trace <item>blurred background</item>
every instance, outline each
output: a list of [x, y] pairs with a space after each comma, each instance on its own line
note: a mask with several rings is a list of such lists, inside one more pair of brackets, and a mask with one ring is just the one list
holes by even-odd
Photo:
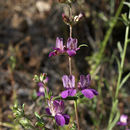
[[[61, 78], [63, 74], [69, 74], [67, 57], [63, 56], [59, 56], [51, 58], [47, 57], [49, 53], [55, 45], [56, 37], [62, 37], [66, 43], [69, 33], [69, 27], [62, 21], [62, 12], [68, 13], [68, 6], [61, 4], [56, 0], [0, 0], [0, 130], [6, 130], [11, 129], [9, 125], [2, 125], [2, 122], [13, 123], [13, 118], [10, 106], [13, 105], [15, 100], [17, 100], [19, 104], [25, 103], [25, 110], [31, 113], [35, 110], [40, 111], [46, 107], [42, 104], [39, 108], [35, 107], [35, 90], [37, 90], [37, 85], [34, 83], [33, 78], [34, 74], [39, 74], [44, 72], [48, 74], [49, 80], [48, 87], [52, 89], [54, 95], [58, 95], [63, 89]], [[120, 54], [117, 47], [119, 40], [123, 48], [126, 27], [120, 19], [117, 19], [118, 15], [120, 18], [122, 13], [128, 13], [129, 8], [125, 5], [117, 12], [121, 2], [121, 0], [78, 0], [72, 5], [73, 15], [77, 15], [81, 12], [83, 12], [84, 16], [80, 22], [73, 27], [73, 37], [78, 39], [78, 45], [87, 44], [89, 47], [82, 47], [72, 61], [73, 69], [73, 73], [79, 80], [79, 75], [91, 73], [92, 77], [92, 82], [91, 86], [99, 91], [99, 96], [90, 101], [83, 99], [80, 100], [79, 110], [79, 114], [82, 130], [93, 130], [97, 129], [101, 130], [105, 130], [107, 124], [112, 102], [112, 97], [114, 93], [117, 82], [118, 72], [118, 67], [116, 61], [116, 57], [120, 58]], [[123, 86], [119, 94], [119, 109], [121, 114], [124, 113], [130, 116], [130, 88], [129, 90], [130, 80], [128, 80]], [[130, 58], [130, 46], [128, 46], [125, 60], [123, 77], [129, 73], [130, 69], [129, 56]], [[69, 113], [74, 116], [73, 111], [73, 106], [71, 102], [67, 102], [71, 105], [67, 105], [66, 110]], [[111, 27], [111, 21], [116, 18], [116, 22]], [[101, 42], [105, 45], [104, 49], [101, 52]], [[123, 128], [116, 126], [113, 130], [120, 130]], [[110, 34], [107, 34], [109, 30]]]

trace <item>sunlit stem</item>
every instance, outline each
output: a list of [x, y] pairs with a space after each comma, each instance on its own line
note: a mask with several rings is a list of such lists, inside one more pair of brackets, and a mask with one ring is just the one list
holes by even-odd
[[78, 115], [77, 103], [77, 99], [76, 101], [75, 99], [74, 104], [75, 109], [76, 119], [78, 130], [80, 130], [79, 122]]

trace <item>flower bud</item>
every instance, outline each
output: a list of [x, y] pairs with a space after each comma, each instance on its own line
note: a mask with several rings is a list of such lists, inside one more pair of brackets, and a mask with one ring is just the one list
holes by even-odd
[[62, 17], [64, 22], [68, 25], [70, 22], [70, 20], [68, 16], [66, 16], [63, 12]]
[[83, 14], [81, 12], [80, 14], [74, 17], [74, 22], [77, 23], [83, 16]]

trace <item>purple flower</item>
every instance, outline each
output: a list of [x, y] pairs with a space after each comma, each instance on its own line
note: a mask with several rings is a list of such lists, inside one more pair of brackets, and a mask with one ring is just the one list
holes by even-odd
[[76, 94], [75, 83], [75, 77], [72, 75], [69, 76], [65, 75], [62, 77], [63, 85], [66, 90], [61, 93], [61, 97], [63, 98], [67, 98], [69, 96], [74, 96]]
[[116, 123], [118, 124], [116, 125], [126, 126], [127, 124], [128, 116], [123, 114], [123, 115], [120, 116], [120, 121]]
[[64, 126], [65, 124], [69, 124], [70, 117], [68, 116], [70, 115], [63, 114], [64, 108], [64, 102], [60, 100], [61, 101], [56, 100], [52, 101], [53, 100], [49, 100], [48, 102], [48, 106], [50, 107], [46, 108], [46, 111], [49, 116], [50, 115], [54, 116], [57, 124], [61, 126]]
[[39, 88], [37, 94], [37, 96], [45, 96], [45, 91], [44, 84], [41, 82], [38, 83]]
[[49, 57], [58, 55], [59, 54], [65, 53], [64, 52], [63, 39], [64, 38], [61, 38], [57, 37], [56, 40], [56, 46], [57, 47], [53, 48], [53, 51], [49, 53]]
[[69, 56], [73, 56], [76, 55], [76, 51], [80, 49], [81, 48], [77, 48], [77, 42], [78, 42], [76, 38], [72, 39], [74, 38], [68, 38], [67, 43], [67, 51], [65, 52], [67, 52]]
[[87, 98], [91, 99], [96, 95], [98, 95], [98, 92], [94, 89], [89, 88], [91, 80], [91, 77], [89, 73], [87, 76], [81, 75], [80, 77], [80, 81], [78, 83], [78, 87], [81, 91], [83, 95]]
[[[48, 82], [48, 77], [45, 77], [43, 80], [41, 77], [41, 80], [38, 84], [39, 90], [38, 88], [37, 96], [45, 96], [45, 86]], [[45, 74], [46, 73], [43, 73], [43, 77]], [[48, 92], [48, 88], [46, 88], [47, 90]]]

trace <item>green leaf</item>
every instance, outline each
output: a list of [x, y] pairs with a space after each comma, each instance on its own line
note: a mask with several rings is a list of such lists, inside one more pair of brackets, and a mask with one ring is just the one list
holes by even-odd
[[35, 100], [37, 99], [37, 94], [36, 90], [34, 90], [32, 95], [32, 99]]
[[40, 74], [40, 81], [42, 82], [44, 78], [44, 75], [42, 74]]
[[118, 41], [117, 46], [120, 53], [120, 59], [122, 57], [123, 51], [120, 41], [119, 43]]
[[123, 79], [121, 82], [120, 87], [119, 85], [119, 90], [129, 78], [130, 76], [130, 71]]
[[44, 125], [44, 123], [40, 121], [38, 121], [38, 123], [37, 121], [35, 125], [41, 127], [45, 126]]
[[124, 21], [127, 21], [127, 14], [125, 13], [121, 15]]
[[76, 124], [75, 122], [71, 125], [73, 126], [69, 129], [72, 130], [76, 130]]
[[116, 58], [115, 56], [118, 67], [118, 71], [121, 71], [121, 65], [119, 60], [117, 56]]
[[39, 82], [39, 78], [38, 75], [34, 75], [33, 81], [34, 80], [35, 82]]
[[89, 46], [85, 44], [81, 44], [81, 46], [80, 44], [78, 48], [84, 47], [88, 47]]
[[36, 112], [34, 113], [38, 120], [42, 120], [41, 119], [40, 115]]

